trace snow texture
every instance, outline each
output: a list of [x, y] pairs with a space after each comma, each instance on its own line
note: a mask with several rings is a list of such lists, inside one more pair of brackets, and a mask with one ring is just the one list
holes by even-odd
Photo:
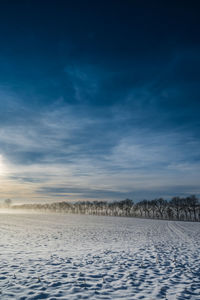
[[37, 214], [25, 213], [11, 214], [5, 213], [0, 215], [0, 299], [31, 299], [113, 299], [181, 299], [200, 299], [200, 223], [155, 220], [115, 217], [103, 217], [80, 215], [48, 214]]

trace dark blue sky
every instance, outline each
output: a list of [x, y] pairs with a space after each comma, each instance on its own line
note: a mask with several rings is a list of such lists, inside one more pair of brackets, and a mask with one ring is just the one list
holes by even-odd
[[200, 194], [199, 182], [200, 174], [200, 91], [199, 87], [200, 73], [200, 13], [198, 1], [58, 1], [1, 0], [0, 5], [0, 174], [1, 187], [0, 198], [9, 197], [19, 201], [44, 201], [92, 199], [116, 200], [128, 197], [137, 200], [162, 196], [168, 198], [174, 195]]

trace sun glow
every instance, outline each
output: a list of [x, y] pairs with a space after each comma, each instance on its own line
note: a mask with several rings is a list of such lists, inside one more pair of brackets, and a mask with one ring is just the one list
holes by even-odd
[[0, 155], [0, 176], [3, 176], [5, 174], [6, 170], [6, 168], [4, 162], [3, 157], [4, 156]]

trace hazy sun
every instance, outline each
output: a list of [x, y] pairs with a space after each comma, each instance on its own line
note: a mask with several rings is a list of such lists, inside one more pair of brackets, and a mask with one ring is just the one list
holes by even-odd
[[0, 175], [4, 175], [5, 173], [5, 165], [4, 164], [2, 155], [0, 155]]

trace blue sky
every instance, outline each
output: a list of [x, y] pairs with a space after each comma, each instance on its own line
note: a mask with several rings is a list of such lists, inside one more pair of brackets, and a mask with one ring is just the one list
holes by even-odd
[[24, 202], [91, 200], [120, 200], [128, 197], [134, 200], [149, 199], [161, 196], [167, 198], [176, 195], [186, 196], [190, 194], [200, 195], [199, 180], [200, 176], [200, 92], [199, 87], [200, 71], [200, 43], [199, 36], [200, 22], [198, 6], [196, 1], [41, 1], [9, 1], [0, 2], [0, 183], [0, 199], [11, 198], [15, 201]]

